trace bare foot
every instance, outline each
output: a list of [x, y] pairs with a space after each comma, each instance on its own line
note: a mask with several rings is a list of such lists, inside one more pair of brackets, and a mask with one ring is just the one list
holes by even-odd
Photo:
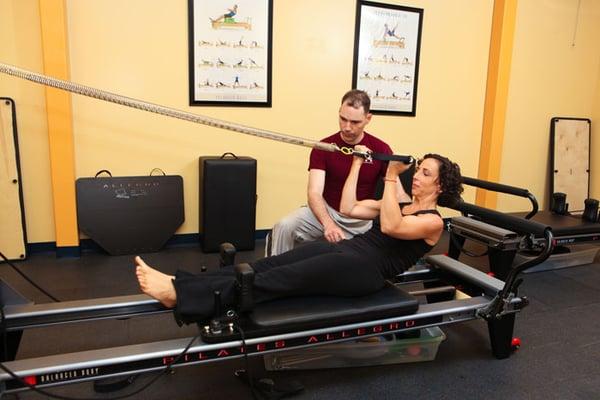
[[161, 302], [166, 308], [174, 308], [177, 302], [175, 289], [172, 282], [174, 278], [173, 276], [167, 275], [149, 266], [138, 256], [135, 257], [136, 270], [136, 274], [141, 290], [146, 294]]

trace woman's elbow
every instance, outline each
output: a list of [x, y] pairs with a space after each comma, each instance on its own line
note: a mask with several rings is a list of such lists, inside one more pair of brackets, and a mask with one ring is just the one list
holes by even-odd
[[352, 211], [354, 207], [349, 205], [340, 204], [340, 208], [339, 210], [341, 214], [352, 217]]
[[380, 229], [383, 234], [389, 236], [394, 236], [395, 231], [392, 226], [382, 223]]

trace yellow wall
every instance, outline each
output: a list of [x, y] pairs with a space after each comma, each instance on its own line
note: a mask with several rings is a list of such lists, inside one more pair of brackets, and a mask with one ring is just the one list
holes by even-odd
[[[51, 186], [45, 98], [43, 86], [26, 83], [16, 78], [0, 75], [0, 96], [13, 98], [16, 104], [20, 151], [20, 159], [28, 241], [33, 242], [54, 241], [54, 227]], [[40, 31], [38, 0], [0, 0], [0, 61], [36, 71], [43, 71], [42, 50]]]
[[592, 198], [600, 199], [600, 149], [600, 126], [597, 125], [600, 124], [600, 67], [599, 65], [597, 83], [596, 88], [594, 106], [592, 113], [592, 135], [591, 139], [592, 143], [592, 148], [596, 150], [591, 152], [591, 187], [590, 194]]
[[[549, 143], [550, 119], [555, 116], [592, 118], [594, 100], [596, 99], [596, 117], [600, 117], [598, 110], [598, 81], [600, 77], [600, 47], [597, 42], [600, 37], [600, 1], [582, 0], [578, 19], [576, 23], [578, 1], [552, 0], [523, 0], [518, 3], [516, 31], [515, 35], [501, 171], [501, 182], [527, 188], [538, 198], [541, 206], [545, 206], [548, 197]], [[503, 211], [522, 210], [527, 207], [528, 201], [499, 196], [498, 209]], [[595, 141], [596, 145], [591, 149], [598, 166], [599, 141]], [[596, 175], [591, 177], [597, 182], [600, 178], [596, 167]], [[591, 123], [593, 127], [600, 122], [598, 118]], [[595, 194], [598, 195], [598, 183]], [[576, 33], [573, 47], [574, 31]]]
[[[273, 85], [273, 105], [271, 109], [239, 108], [188, 107], [187, 40], [187, 3], [183, 1], [165, 7], [164, 1], [102, 1], [68, 1], [68, 15], [72, 80], [129, 96], [236, 122], [314, 139], [319, 139], [337, 130], [337, 112], [340, 97], [351, 85], [355, 4], [353, 0], [330, 2], [305, 1], [301, 2], [274, 1]], [[308, 149], [173, 120], [81, 97], [75, 95], [73, 102], [77, 176], [90, 176], [103, 167], [118, 175], [147, 174], [153, 167], [160, 167], [168, 173], [183, 175], [185, 184], [186, 222], [179, 233], [197, 232], [197, 157], [203, 155], [216, 155], [228, 151], [256, 158], [259, 163], [257, 229], [267, 229], [279, 218], [305, 201], [306, 172]], [[444, 153], [456, 159], [468, 174], [475, 175], [481, 125], [492, 2], [486, 1], [473, 5], [467, 1], [419, 1], [412, 4], [425, 8], [417, 118], [376, 116], [370, 128], [400, 153], [421, 154], [429, 150]]]
[[[308, 1], [298, 2], [274, 0], [273, 108], [188, 107], [187, 34], [187, 1], [169, 2], [162, 0], [92, 0], [84, 1], [67, 0], [71, 80], [148, 101], [266, 129], [317, 139], [337, 130], [336, 114], [340, 95], [351, 86], [355, 7], [354, 0], [327, 2]], [[500, 181], [528, 188], [544, 203], [547, 187], [549, 120], [553, 115], [591, 117], [594, 143], [600, 143], [596, 127], [600, 117], [600, 50], [594, 41], [600, 34], [600, 2], [582, 0], [576, 32], [576, 1], [550, 0], [519, 1]], [[90, 176], [100, 169], [109, 169], [116, 175], [147, 174], [154, 166], [185, 178], [186, 221], [178, 233], [197, 233], [197, 157], [230, 151], [258, 159], [258, 192], [257, 229], [267, 229], [279, 218], [305, 201], [307, 149], [174, 120], [74, 95], [73, 104], [76, 176]], [[472, 2], [467, 0], [437, 1], [416, 0], [391, 2], [425, 9], [421, 56], [417, 117], [375, 116], [369, 129], [390, 143], [396, 152], [419, 155], [429, 150], [446, 154], [460, 163], [466, 176], [477, 175], [490, 28], [493, 0]], [[0, 95], [13, 97], [17, 104], [28, 236], [30, 242], [55, 241], [54, 235], [44, 95], [42, 87], [7, 76], [0, 76]], [[42, 72], [38, 0], [0, 0], [0, 33], [13, 39], [0, 42], [0, 61]], [[501, 210], [523, 209], [527, 203], [500, 196], [498, 206]], [[600, 171], [599, 146], [592, 146], [592, 171]], [[599, 177], [592, 175], [592, 196], [600, 197]], [[467, 200], [474, 200], [474, 191], [467, 191]]]

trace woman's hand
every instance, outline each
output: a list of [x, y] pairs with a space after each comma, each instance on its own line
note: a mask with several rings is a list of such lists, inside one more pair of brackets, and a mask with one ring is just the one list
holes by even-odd
[[401, 174], [410, 168], [411, 164], [405, 164], [401, 162], [397, 161], [390, 161], [387, 168], [386, 175], [386, 179], [395, 179]]
[[[353, 147], [355, 152], [366, 153], [370, 153], [372, 152], [367, 146], [361, 145], [357, 145]], [[354, 155], [353, 159], [353, 163], [355, 163], [361, 165], [365, 162], [365, 158], [358, 155]]]

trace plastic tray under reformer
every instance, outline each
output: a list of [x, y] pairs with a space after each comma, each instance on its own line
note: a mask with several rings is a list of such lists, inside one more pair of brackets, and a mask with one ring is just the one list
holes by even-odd
[[[600, 247], [592, 245], [583, 245], [576, 248], [571, 248], [570, 252], [551, 255], [547, 260], [525, 271], [525, 273], [538, 272], [558, 269], [586, 265], [600, 261]], [[515, 263], [521, 263], [527, 260], [529, 258], [518, 253], [515, 258]]]
[[404, 338], [399, 335], [393, 335], [378, 336], [366, 339], [325, 345], [304, 349], [264, 355], [264, 366], [268, 370], [320, 369], [354, 367], [430, 361], [435, 359], [440, 344], [446, 337], [442, 330], [438, 327], [420, 329], [418, 337], [410, 338]]

